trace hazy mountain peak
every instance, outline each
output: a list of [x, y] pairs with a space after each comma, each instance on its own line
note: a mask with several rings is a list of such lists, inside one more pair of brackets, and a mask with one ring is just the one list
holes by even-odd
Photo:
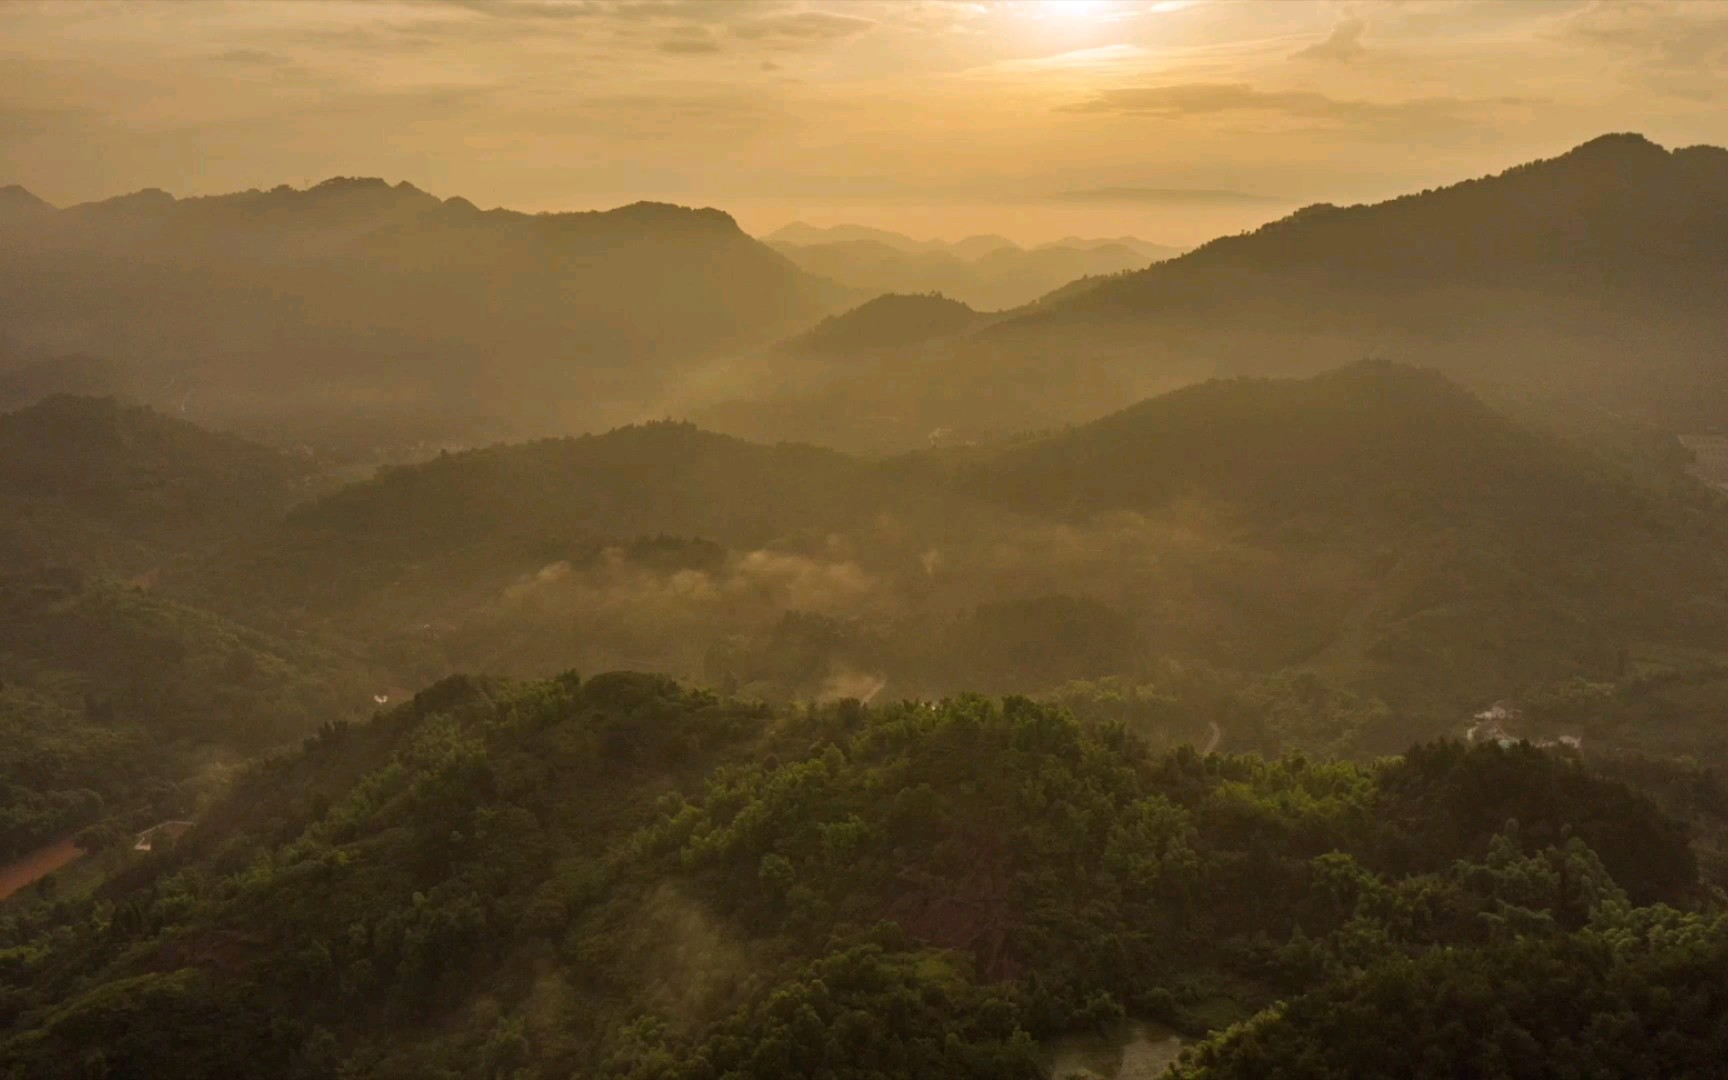
[[866, 240], [877, 242], [903, 252], [919, 252], [929, 250], [943, 250], [946, 246], [937, 241], [921, 241], [893, 231], [849, 223], [825, 227], [814, 226], [799, 220], [760, 237], [764, 242], [773, 245], [809, 246]]
[[[320, 191], [359, 190], [387, 190], [392, 187], [386, 180], [376, 177], [362, 177], [334, 176], [318, 183], [311, 189]], [[397, 187], [405, 187], [416, 191], [405, 181]]]
[[[597, 213], [612, 221], [625, 222], [637, 226], [668, 228], [683, 228], [696, 227], [706, 230], [744, 235], [734, 218], [727, 212], [711, 207], [697, 208], [662, 202], [645, 200]], [[546, 216], [558, 218], [592, 217], [592, 214], [548, 214]]]
[[1620, 160], [1630, 160], [1664, 158], [1669, 156], [1669, 152], [1640, 133], [1624, 132], [1605, 134], [1584, 142], [1567, 153], [1561, 158], [1604, 158]]
[[996, 234], [981, 234], [964, 238], [949, 245], [949, 249], [955, 254], [964, 259], [973, 260], [1004, 250], [1019, 251], [1021, 246], [1006, 237]]
[[161, 188], [151, 187], [101, 201], [100, 205], [119, 207], [150, 207], [167, 206], [176, 202], [176, 197]]
[[1304, 265], [1331, 276], [1367, 272], [1447, 278], [1480, 284], [1484, 274], [1510, 274], [1523, 260], [1556, 274], [1575, 264], [1556, 256], [1568, 246], [1599, 259], [1603, 244], [1667, 259], [1666, 234], [1684, 232], [1688, 246], [1703, 243], [1693, 200], [1707, 196], [1708, 185], [1699, 185], [1695, 162], [1714, 161], [1709, 148], [1691, 151], [1684, 160], [1638, 134], [1618, 133], [1595, 138], [1558, 157], [1531, 162], [1499, 173], [1381, 202], [1343, 207], [1328, 203], [1312, 204], [1250, 233], [1218, 239], [1187, 255], [1073, 298], [1070, 305], [1096, 307], [1149, 299], [1154, 283], [1163, 291], [1191, 270], [1228, 265], [1269, 271], [1274, 266]]
[[0, 186], [0, 210], [9, 211], [51, 211], [54, 207], [19, 184]]
[[923, 294], [884, 294], [842, 314], [829, 317], [812, 330], [787, 344], [795, 350], [811, 352], [843, 352], [848, 350], [896, 347], [958, 333], [975, 324], [981, 315], [967, 305], [937, 293]]

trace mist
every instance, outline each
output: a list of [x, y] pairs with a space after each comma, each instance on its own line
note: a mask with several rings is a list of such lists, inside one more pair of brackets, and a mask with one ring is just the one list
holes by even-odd
[[0, 4], [0, 1077], [304, 1080], [882, 1080], [1290, 1080], [1721, 1076], [1728, 1031], [1728, 322], [1728, 5], [1708, 1], [1340, 4], [1325, 0], [413, 0], [161, 3]]

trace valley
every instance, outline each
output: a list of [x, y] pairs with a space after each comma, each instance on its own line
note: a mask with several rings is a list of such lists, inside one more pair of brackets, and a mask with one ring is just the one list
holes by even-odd
[[649, 4], [608, 0], [208, 5], [0, 5], [0, 823], [0, 1076], [48, 1080], [1148, 1080], [1717, 1078], [1728, 1049], [1728, 295], [1728, 138], [1710, 107], [1723, 25], [1707, 5], [1361, 5], [1098, 2]]

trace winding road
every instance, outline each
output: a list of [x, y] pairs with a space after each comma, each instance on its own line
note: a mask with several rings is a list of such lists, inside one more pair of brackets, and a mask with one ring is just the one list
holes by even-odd
[[1215, 722], [1209, 722], [1209, 726], [1211, 732], [1209, 740], [1201, 752], [1204, 755], [1212, 754], [1216, 749], [1222, 737], [1222, 731], [1219, 725]]

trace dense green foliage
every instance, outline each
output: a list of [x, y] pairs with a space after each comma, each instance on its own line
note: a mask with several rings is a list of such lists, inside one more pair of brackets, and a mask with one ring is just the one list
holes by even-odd
[[282, 513], [303, 488], [304, 467], [281, 455], [235, 437], [218, 435], [142, 408], [126, 408], [109, 399], [54, 397], [32, 407], [0, 415], [0, 560], [13, 570], [46, 563], [129, 577], [168, 569]]
[[[758, 446], [679, 424], [648, 424], [596, 436], [472, 450], [393, 470], [297, 508], [280, 528], [236, 546], [192, 587], [200, 600], [246, 618], [297, 610], [343, 625], [397, 659], [409, 685], [465, 666], [538, 677], [567, 664], [659, 670], [775, 701], [883, 693], [925, 697], [965, 691], [1043, 693], [1064, 682], [1114, 677], [1156, 685], [1171, 665], [1211, 668], [1236, 690], [1232, 716], [1214, 716], [1239, 747], [1385, 751], [1448, 731], [1489, 700], [1540, 697], [1576, 678], [1648, 701], [1716, 666], [1728, 644], [1728, 611], [1719, 598], [1728, 574], [1728, 510], [1674, 460], [1620, 455], [1516, 423], [1429, 371], [1365, 362], [1307, 380], [1230, 380], [1177, 391], [1079, 428], [994, 446], [951, 448], [877, 462], [799, 446]], [[1634, 722], [1561, 708], [1555, 730], [1663, 751], [1701, 751], [1714, 736], [1685, 707], [1644, 709]], [[1334, 716], [1301, 736], [1278, 715], [1286, 698], [1310, 716], [1325, 697]]]
[[[127, 356], [0, 357], [0, 400], [90, 386], [148, 394], [297, 447], [290, 455], [109, 400], [51, 396], [0, 421], [0, 1076], [732, 1080], [1044, 1077], [1065, 1040], [1156, 1028], [1189, 1040], [1181, 1078], [1718, 1076], [1728, 1052], [1728, 795], [1718, 765], [1728, 748], [1728, 502], [1687, 473], [1687, 450], [1656, 423], [1728, 400], [1696, 364], [1720, 346], [1724, 153], [1613, 137], [1506, 175], [1367, 208], [1317, 207], [1146, 271], [1080, 282], [1028, 310], [991, 317], [938, 295], [885, 295], [756, 356], [733, 348], [806, 325], [838, 295], [713, 212], [643, 204], [605, 213], [527, 217], [362, 179], [186, 201], [155, 192], [63, 211], [0, 188], [0, 319], [22, 340], [80, 333]], [[440, 453], [441, 441], [681, 411], [733, 390], [732, 424], [908, 453], [878, 460], [802, 444], [761, 445], [669, 420], [584, 436]], [[1198, 372], [1310, 374], [1369, 342], [1494, 385], [1510, 416], [1429, 370], [1371, 360], [1299, 379], [1231, 378], [1130, 402]], [[1004, 429], [1106, 411], [1082, 426], [1006, 437]], [[1615, 415], [1549, 396], [1556, 372]], [[982, 236], [967, 259], [1014, 259]], [[307, 443], [356, 449], [338, 468]]]
[[1728, 1050], [1721, 973], [1728, 960], [1728, 927], [1721, 916], [1697, 919], [1670, 911], [1610, 908], [1578, 935], [1540, 936], [1487, 949], [1462, 949], [1384, 961], [1240, 1027], [1200, 1050], [1193, 1064], [1179, 1071], [1180, 1080], [1307, 1080], [1367, 1076], [1438, 1080], [1467, 1076], [1506, 1080], [1582, 1080], [1595, 1077], [1707, 1078], [1720, 1075]]
[[[4, 924], [0, 995], [12, 1032], [0, 1052], [10, 1070], [39, 1077], [98, 1075], [718, 1077], [1039, 1076], [1042, 1038], [1138, 1014], [1202, 1034], [1225, 1005], [1239, 1016], [1282, 998], [1292, 1002], [1243, 1028], [1267, 1045], [1306, 1037], [1279, 1026], [1299, 1008], [1348, 1014], [1396, 991], [1435, 1011], [1458, 999], [1467, 1026], [1502, 1015], [1491, 1000], [1453, 995], [1449, 978], [1482, 979], [1527, 955], [1547, 958], [1522, 969], [1532, 1010], [1595, 957], [1626, 949], [1624, 971], [1601, 969], [1601, 998], [1642, 1016], [1639, 995], [1682, 991], [1720, 943], [1715, 921], [1679, 912], [1702, 900], [1684, 833], [1640, 796], [1537, 749], [1433, 745], [1373, 766], [1151, 752], [1118, 726], [1084, 726], [1062, 711], [1018, 698], [775, 712], [686, 690], [658, 677], [620, 673], [518, 686], [452, 678], [367, 725], [330, 725], [298, 752], [260, 761], [174, 850], [116, 876], [95, 898], [59, 914], [27, 908]], [[1713, 1005], [1702, 1002], [1675, 1063], [1703, 1054]], [[1234, 1030], [1197, 1060], [1253, 1062]], [[1638, 926], [1670, 928], [1655, 961], [1637, 959]], [[1452, 976], [1473, 955], [1490, 966]]]
[[311, 641], [278, 638], [143, 592], [69, 571], [0, 576], [0, 722], [6, 734], [0, 805], [0, 854], [10, 855], [115, 812], [132, 821], [138, 805], [176, 805], [172, 785], [218, 760], [256, 753], [312, 730], [330, 717], [359, 715], [368, 707], [376, 680], [365, 677], [366, 665]]

